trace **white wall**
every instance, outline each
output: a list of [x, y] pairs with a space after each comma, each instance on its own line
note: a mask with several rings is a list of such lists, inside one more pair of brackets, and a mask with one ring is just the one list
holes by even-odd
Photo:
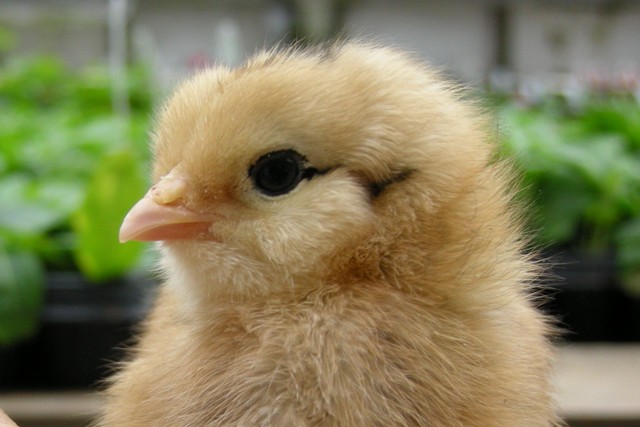
[[430, 1], [408, 0], [389, 1], [381, 0], [362, 0], [356, 2], [348, 15], [347, 24], [347, 33], [352, 36], [372, 36], [379, 40], [392, 43], [419, 53], [429, 61], [438, 67], [444, 68], [463, 80], [481, 82], [492, 67], [494, 29], [492, 28], [490, 3], [482, 0], [453, 0]]
[[134, 38], [138, 44], [138, 51], [147, 56], [153, 65], [163, 83], [170, 84], [186, 73], [200, 60], [231, 65], [235, 65], [260, 48], [269, 47], [283, 38], [288, 29], [289, 19], [284, 8], [273, 2], [256, 0], [165, 2], [161, 4], [153, 0], [142, 0], [137, 2], [133, 19], [134, 25]]
[[551, 3], [527, 2], [515, 2], [512, 7], [512, 36], [511, 45], [514, 71], [522, 75], [540, 75], [570, 72], [574, 73], [635, 71], [640, 72], [640, 2], [628, 2], [608, 13], [603, 11], [593, 2], [576, 6], [559, 6]]
[[85, 0], [81, 2], [69, 0], [51, 0], [47, 1], [27, 0], [0, 0], [0, 27], [8, 28], [15, 33], [15, 44], [12, 55], [33, 54], [53, 54], [61, 56], [70, 65], [80, 67], [101, 58], [105, 57], [107, 53], [107, 2], [103, 0]]

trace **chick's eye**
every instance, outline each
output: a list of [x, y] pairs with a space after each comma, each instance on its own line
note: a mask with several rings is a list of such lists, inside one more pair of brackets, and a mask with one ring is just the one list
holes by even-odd
[[291, 150], [284, 150], [269, 153], [261, 157], [249, 170], [249, 175], [255, 186], [262, 193], [269, 196], [276, 196], [285, 194], [294, 189], [302, 179], [306, 178], [306, 170], [304, 166], [304, 159], [298, 152]]

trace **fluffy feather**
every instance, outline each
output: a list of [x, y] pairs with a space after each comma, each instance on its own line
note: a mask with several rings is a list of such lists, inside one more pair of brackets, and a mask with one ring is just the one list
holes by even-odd
[[[315, 50], [291, 50], [263, 52], [238, 69], [213, 68], [191, 78], [178, 88], [160, 113], [153, 139], [155, 186], [123, 226], [123, 239], [158, 240], [165, 283], [132, 356], [107, 390], [108, 404], [99, 426], [547, 426], [559, 424], [550, 395], [548, 322], [534, 309], [528, 287], [538, 268], [523, 253], [522, 235], [510, 195], [510, 172], [494, 160], [494, 137], [480, 111], [462, 100], [459, 91], [421, 63], [395, 50], [354, 42]], [[250, 171], [266, 153], [299, 152], [310, 174], [284, 195], [271, 196], [257, 190]]]

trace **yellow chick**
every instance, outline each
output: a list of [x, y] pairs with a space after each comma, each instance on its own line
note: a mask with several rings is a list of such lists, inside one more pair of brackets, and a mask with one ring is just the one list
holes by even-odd
[[511, 198], [509, 169], [495, 161], [492, 128], [475, 107], [461, 100], [461, 92], [423, 64], [396, 50], [359, 43], [347, 43], [321, 48], [262, 52], [238, 69], [211, 68], [183, 83], [162, 109], [153, 138], [155, 184], [123, 221], [120, 240], [158, 241], [164, 284], [132, 355], [108, 386], [106, 411], [97, 425], [119, 427], [148, 426], [402, 426], [527, 427], [561, 425], [552, 402], [549, 380], [551, 350], [548, 321], [534, 309], [528, 286], [538, 269], [523, 252], [524, 241]]

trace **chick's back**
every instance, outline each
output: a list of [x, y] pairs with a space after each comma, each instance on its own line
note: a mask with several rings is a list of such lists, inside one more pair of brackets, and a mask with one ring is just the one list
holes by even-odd
[[[154, 135], [154, 187], [131, 215], [141, 220], [125, 220], [128, 236], [142, 240], [159, 240], [164, 284], [131, 357], [111, 381], [107, 391], [108, 403], [99, 426], [559, 426], [553, 405], [549, 377], [551, 349], [548, 322], [535, 308], [528, 288], [538, 269], [525, 253], [522, 233], [512, 199], [510, 171], [494, 158], [494, 136], [483, 113], [463, 99], [463, 93], [425, 65], [396, 50], [359, 43], [345, 43], [317, 49], [287, 49], [260, 53], [239, 69], [211, 68], [182, 83], [161, 111]], [[178, 220], [168, 225], [148, 224], [139, 209], [189, 216], [189, 225], [204, 223], [197, 233]]]

